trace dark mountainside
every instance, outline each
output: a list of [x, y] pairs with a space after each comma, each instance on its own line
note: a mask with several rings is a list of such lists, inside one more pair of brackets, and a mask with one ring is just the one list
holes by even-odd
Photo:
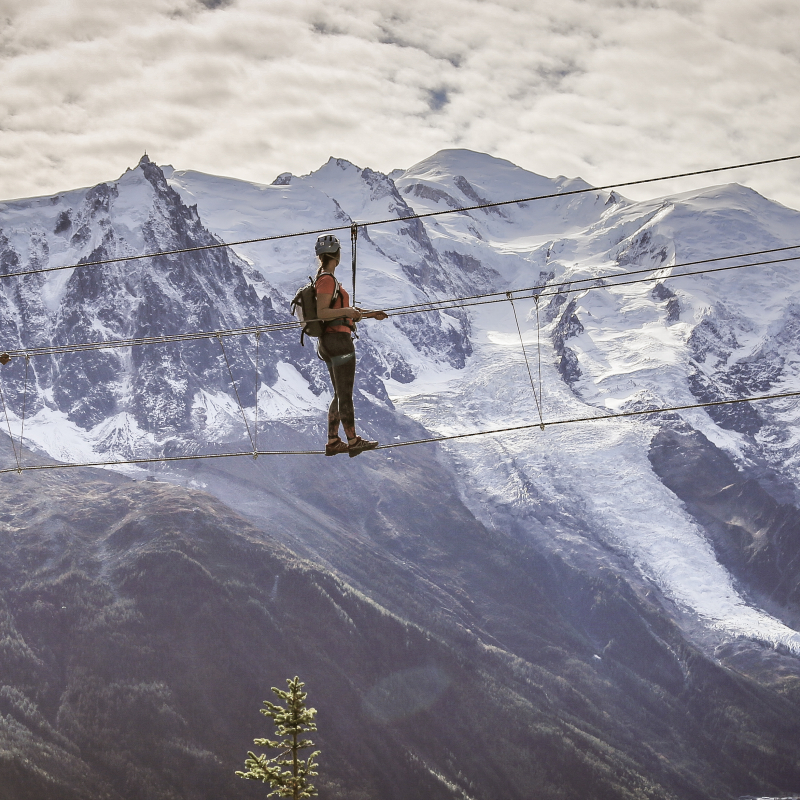
[[653, 439], [650, 459], [657, 473], [671, 490], [686, 503], [688, 508], [710, 533], [719, 557], [739, 579], [797, 619], [800, 607], [800, 511], [792, 504], [779, 502], [755, 479], [742, 474], [729, 457], [699, 432], [685, 427], [665, 428]]
[[[290, 674], [300, 673], [319, 712], [322, 796], [337, 798], [569, 798], [702, 798], [784, 790], [800, 781], [798, 710], [793, 699], [715, 664], [686, 642], [661, 609], [612, 576], [574, 571], [481, 527], [451, 494], [433, 508], [407, 488], [438, 476], [435, 460], [418, 455], [382, 475], [380, 505], [406, 507], [410, 525], [393, 527], [405, 555], [422, 573], [446, 563], [444, 591], [461, 593], [464, 619], [406, 594], [403, 572], [388, 561], [373, 564], [372, 585], [407, 609], [407, 615], [392, 614], [328, 570], [297, 557], [279, 543], [284, 531], [258, 530], [209, 495], [160, 482], [136, 481], [94, 471], [2, 475], [2, 653], [0, 797], [16, 800], [86, 798], [203, 798], [263, 796], [264, 789], [233, 777], [254, 736], [269, 734], [257, 710], [269, 689]], [[370, 532], [378, 544], [386, 528], [376, 523]]]
[[[490, 530], [463, 504], [443, 450], [428, 445], [365, 455], [357, 460], [289, 457], [192, 462], [163, 474], [172, 484], [79, 469], [0, 474], [0, 800], [181, 800], [264, 797], [265, 788], [234, 778], [254, 737], [272, 735], [258, 709], [272, 687], [297, 673], [319, 713], [320, 796], [353, 800], [588, 798], [698, 800], [796, 791], [800, 785], [800, 671], [797, 659], [747, 640], [729, 641], [714, 651], [701, 631], [693, 642], [677, 625], [682, 612], [636, 570], [631, 558], [602, 543], [589, 515], [542, 500], [533, 511], [574, 535], [574, 550], [544, 548], [499, 511]], [[0, 284], [0, 330], [5, 348], [286, 321], [285, 299], [234, 254], [224, 248], [74, 271], [55, 310], [43, 301], [40, 281]], [[87, 428], [125, 412], [140, 426], [173, 437], [164, 445], [144, 446], [133, 438], [112, 449], [130, 456], [248, 450], [241, 426], [221, 433], [194, 402], [197, 391], [230, 395], [230, 378], [218, 340], [31, 359], [28, 385], [22, 357], [1, 368], [5, 400], [16, 414], [51, 406]], [[789, 619], [798, 611], [797, 508], [762, 476], [747, 477], [699, 434], [666, 423], [652, 444], [652, 467], [708, 532], [726, 566], [777, 615]], [[144, 158], [138, 169], [151, 201], [139, 244], [125, 240], [110, 211], [115, 184], [100, 184], [54, 222], [53, 235], [73, 243], [94, 242], [88, 260], [217, 241], [166, 182], [160, 169]], [[392, 408], [380, 377], [410, 380], [412, 369], [399, 355], [391, 362], [365, 337], [359, 342], [358, 407], [363, 433], [410, 440], [428, 433]], [[322, 367], [292, 333], [264, 335], [257, 380], [272, 386], [281, 360], [295, 365], [319, 395], [327, 383]], [[426, 317], [405, 317], [410, 342], [462, 367], [470, 347], [458, 330]], [[260, 445], [299, 450], [319, 444], [320, 422], [261, 420]], [[419, 258], [403, 268], [422, 284], [452, 290], [422, 224], [404, 230]], [[242, 337], [225, 343], [243, 404], [252, 403], [256, 382], [254, 341]], [[576, 355], [565, 342], [583, 330], [573, 303], [547, 309], [561, 319], [554, 334], [565, 381], [578, 380]], [[0, 259], [9, 269], [47, 261], [46, 241], [34, 230], [27, 262], [0, 232]], [[0, 468], [15, 467], [10, 442], [1, 436]], [[379, 177], [380, 190], [396, 193], [398, 213], [409, 210], [387, 177]], [[43, 456], [24, 450], [24, 464], [47, 463]], [[350, 222], [337, 204], [331, 213], [338, 224]], [[173, 484], [193, 479], [208, 492]]]

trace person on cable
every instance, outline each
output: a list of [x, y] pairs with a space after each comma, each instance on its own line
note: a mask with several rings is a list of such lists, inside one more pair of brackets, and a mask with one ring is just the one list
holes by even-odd
[[[353, 391], [356, 365], [355, 348], [353, 340], [357, 322], [367, 318], [383, 320], [388, 316], [382, 311], [371, 311], [350, 306], [349, 295], [335, 278], [335, 271], [340, 261], [340, 243], [336, 236], [328, 234], [319, 237], [314, 249], [321, 264], [314, 279], [317, 304], [317, 317], [324, 321], [324, 330], [319, 339], [318, 354], [327, 365], [334, 392], [328, 413], [328, 439], [325, 450], [326, 457], [347, 452], [351, 458], [378, 446], [378, 442], [364, 439], [356, 434], [353, 399]], [[347, 443], [338, 436], [341, 423], [347, 438]]]

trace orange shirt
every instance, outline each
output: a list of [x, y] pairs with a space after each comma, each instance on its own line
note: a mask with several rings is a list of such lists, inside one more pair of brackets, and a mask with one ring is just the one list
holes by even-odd
[[[323, 273], [316, 279], [315, 286], [317, 295], [322, 294], [334, 295], [336, 284], [334, 277], [329, 273]], [[338, 320], [334, 323], [328, 323], [325, 327], [326, 332], [339, 332], [350, 333], [353, 329], [349, 318], [343, 318], [342, 321]], [[331, 306], [334, 309], [349, 307], [349, 295], [345, 289], [340, 285], [339, 294]]]

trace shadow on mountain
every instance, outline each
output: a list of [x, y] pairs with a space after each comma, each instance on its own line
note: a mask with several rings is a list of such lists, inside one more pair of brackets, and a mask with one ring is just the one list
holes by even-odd
[[[310, 702], [318, 711], [322, 797], [402, 800], [448, 798], [701, 798], [784, 791], [800, 784], [798, 707], [788, 697], [718, 666], [689, 645], [655, 601], [639, 595], [612, 573], [583, 573], [483, 527], [464, 508], [432, 451], [347, 459], [260, 459], [257, 466], [273, 475], [276, 493], [293, 484], [317, 488], [309, 498], [285, 497], [298, 527], [288, 531], [279, 516], [255, 526], [206, 493], [157, 481], [133, 481], [91, 469], [2, 475], [4, 511], [0, 533], [0, 657], [3, 666], [0, 693], [0, 796], [43, 800], [262, 797], [265, 789], [234, 778], [255, 736], [271, 735], [257, 711], [272, 686], [297, 673], [306, 682]], [[356, 471], [369, 476], [376, 490], [340, 496], [346, 478], [364, 487]], [[282, 541], [310, 552], [314, 527], [319, 554], [311, 560], [294, 554]], [[346, 555], [352, 579], [338, 576]]]

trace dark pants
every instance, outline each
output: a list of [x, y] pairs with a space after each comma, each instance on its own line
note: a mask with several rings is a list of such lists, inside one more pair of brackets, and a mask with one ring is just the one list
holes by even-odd
[[340, 422], [343, 427], [346, 435], [351, 438], [355, 436], [353, 393], [356, 363], [354, 343], [350, 334], [342, 332], [327, 332], [320, 337], [318, 351], [320, 356], [327, 365], [334, 391], [328, 414], [328, 439], [337, 438]]

